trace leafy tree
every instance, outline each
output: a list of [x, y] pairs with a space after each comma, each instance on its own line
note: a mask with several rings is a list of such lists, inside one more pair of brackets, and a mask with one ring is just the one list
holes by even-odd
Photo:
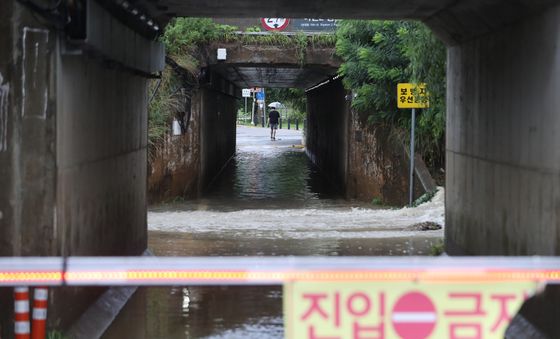
[[306, 96], [304, 90], [299, 88], [270, 88], [266, 89], [267, 97], [267, 102], [273, 102], [277, 101], [280, 102], [289, 108], [288, 111], [288, 117], [292, 119], [299, 118], [302, 122], [306, 113], [306, 104], [307, 106]]
[[445, 104], [446, 92], [446, 48], [432, 33], [426, 26], [418, 22], [409, 22], [404, 24], [398, 32], [402, 42], [402, 49], [404, 54], [410, 61], [408, 69], [412, 82], [425, 82], [430, 92], [430, 108], [422, 110], [418, 120], [418, 143], [425, 159], [433, 165], [443, 166], [445, 147], [445, 118], [446, 108]]
[[424, 25], [419, 22], [342, 20], [337, 30], [336, 52], [344, 60], [339, 70], [346, 88], [355, 92], [352, 107], [367, 117], [368, 123], [387, 123], [402, 130], [408, 130], [410, 125], [410, 111], [397, 109], [396, 96], [396, 85], [400, 82], [427, 82], [430, 93], [430, 108], [423, 111], [418, 120], [417, 134], [419, 149], [425, 160], [433, 167], [443, 165], [444, 159], [445, 99], [445, 66], [446, 58], [445, 47]]
[[352, 104], [355, 109], [364, 112], [370, 112], [369, 121], [373, 122], [382, 120], [391, 121], [397, 121], [401, 112], [396, 109], [395, 83], [406, 81], [407, 75], [408, 60], [401, 50], [399, 32], [402, 23], [394, 21], [342, 21], [337, 31], [337, 38], [336, 51], [344, 61], [340, 69], [340, 74], [344, 76], [343, 81], [346, 87], [353, 90], [356, 94]]

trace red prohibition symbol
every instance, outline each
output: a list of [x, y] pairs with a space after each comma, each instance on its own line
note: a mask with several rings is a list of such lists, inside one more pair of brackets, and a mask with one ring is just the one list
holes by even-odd
[[434, 329], [437, 321], [437, 315], [435, 307], [432, 301], [425, 294], [418, 292], [409, 292], [399, 298], [394, 307], [391, 319], [395, 330], [402, 339], [423, 339], [428, 337]]
[[285, 29], [289, 24], [289, 19], [287, 18], [261, 18], [261, 23], [264, 28], [268, 31], [280, 31]]

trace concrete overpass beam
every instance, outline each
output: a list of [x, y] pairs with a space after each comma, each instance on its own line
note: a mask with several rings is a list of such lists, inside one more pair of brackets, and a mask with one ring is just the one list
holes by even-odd
[[449, 48], [448, 57], [448, 82], [446, 234], [447, 250], [455, 254], [504, 255], [560, 255], [560, 249], [560, 94], [560, 5], [547, 10], [494, 32]]

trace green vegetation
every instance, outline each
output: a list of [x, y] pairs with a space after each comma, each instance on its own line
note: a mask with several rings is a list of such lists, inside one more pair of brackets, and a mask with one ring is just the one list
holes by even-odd
[[383, 201], [382, 198], [378, 197], [374, 197], [371, 202], [371, 204], [379, 206], [382, 206], [383, 205]]
[[173, 70], [169, 67], [166, 67], [161, 77], [160, 81], [152, 81], [149, 87], [149, 93], [153, 93], [157, 90], [153, 99], [149, 102], [148, 111], [149, 109], [148, 120], [148, 139], [149, 159], [152, 159], [158, 146], [161, 144], [166, 134], [170, 127], [170, 121], [172, 121], [174, 114], [179, 108], [181, 101], [178, 95], [178, 89], [180, 85], [178, 77], [173, 74]]
[[[306, 115], [306, 107], [307, 103], [305, 93], [303, 89], [295, 88], [273, 88], [271, 89], [266, 89], [267, 101], [270, 102], [280, 102], [286, 106], [286, 114], [288, 118], [293, 119], [298, 119], [302, 122]], [[281, 114], [284, 114], [284, 111], [282, 110]]]
[[443, 240], [439, 240], [436, 244], [432, 245], [430, 249], [430, 255], [434, 256], [438, 256], [442, 255], [445, 251], [445, 248]]
[[[303, 64], [307, 47], [322, 48], [334, 47], [336, 40], [336, 36], [332, 34], [321, 34], [309, 36], [302, 33], [288, 36], [277, 32], [269, 32], [265, 34], [243, 34], [234, 26], [218, 24], [209, 18], [175, 18], [169, 23], [161, 39], [165, 46], [168, 56], [166, 69], [161, 76], [161, 84], [158, 79], [150, 84], [150, 92], [155, 94], [149, 104], [149, 156], [151, 160], [170, 127], [171, 121], [179, 111], [184, 111], [185, 98], [190, 98], [196, 87], [195, 75], [199, 73], [199, 61], [201, 57], [201, 48], [206, 45], [217, 42], [231, 43], [239, 42], [245, 45], [270, 46], [275, 46], [295, 49], [298, 60]], [[306, 109], [305, 93], [300, 89], [275, 89], [267, 91], [267, 102], [279, 101], [286, 105], [288, 117], [303, 120]], [[254, 33], [261, 32], [260, 27], [254, 26], [246, 29], [246, 33]], [[187, 77], [191, 83], [184, 85]]]
[[[422, 110], [418, 113], [416, 136], [418, 150], [431, 168], [444, 167], [445, 101], [445, 68], [446, 54], [445, 47], [422, 23], [399, 21], [365, 21], [345, 20], [341, 21], [336, 34], [322, 34], [307, 36], [301, 33], [288, 36], [280, 33], [254, 34], [241, 34], [237, 27], [218, 24], [208, 18], [175, 18], [168, 26], [162, 38], [171, 59], [184, 70], [193, 75], [198, 73], [201, 47], [214, 42], [239, 42], [246, 45], [275, 46], [295, 48], [299, 62], [304, 63], [307, 47], [322, 48], [336, 46], [336, 52], [343, 60], [339, 72], [347, 89], [354, 91], [353, 108], [359, 112], [364, 123], [388, 125], [394, 127], [406, 142], [410, 125], [410, 110], [397, 110], [396, 97], [396, 84], [400, 82], [426, 82], [430, 92], [430, 108]], [[163, 74], [163, 79], [157, 94], [150, 104], [150, 144], [156, 144], [165, 134], [173, 115], [173, 108], [179, 104], [176, 93], [182, 82], [176, 72], [166, 70]], [[305, 95], [302, 89], [267, 89], [267, 102], [279, 101], [288, 107], [287, 111], [290, 118], [304, 118], [306, 109]], [[257, 26], [246, 29], [248, 33], [262, 32]]]
[[416, 207], [424, 203], [431, 201], [431, 200], [435, 195], [437, 192], [437, 190], [433, 190], [435, 191], [427, 192], [421, 196], [413, 202], [412, 207]]
[[67, 337], [65, 335], [58, 331], [51, 331], [47, 333], [47, 339], [66, 339]]
[[[186, 54], [196, 54], [196, 49], [206, 44], [217, 42], [240, 42], [245, 45], [278, 46], [288, 48], [295, 48], [299, 58], [303, 61], [305, 50], [308, 46], [316, 48], [333, 47], [336, 41], [336, 37], [331, 34], [324, 34], [308, 36], [303, 33], [298, 33], [294, 35], [287, 35], [277, 32], [269, 32], [257, 35], [251, 34], [242, 34], [236, 26], [218, 24], [209, 18], [174, 18], [167, 28], [162, 38], [168, 52], [173, 57], [182, 56]], [[260, 28], [255, 26], [246, 29], [247, 33], [261, 32]]]
[[[400, 82], [426, 82], [430, 92], [430, 108], [422, 111], [418, 118], [416, 134], [418, 149], [431, 168], [443, 166], [444, 160], [445, 102], [445, 69], [446, 53], [444, 45], [421, 23], [397, 21], [366, 21], [342, 20], [337, 31], [336, 52], [344, 61], [339, 71], [346, 87], [354, 92], [355, 96], [352, 102], [353, 108], [365, 116], [365, 120], [371, 124], [388, 124], [402, 131], [410, 130], [410, 110], [398, 110], [396, 100], [396, 85]], [[408, 134], [400, 132], [406, 140]]]

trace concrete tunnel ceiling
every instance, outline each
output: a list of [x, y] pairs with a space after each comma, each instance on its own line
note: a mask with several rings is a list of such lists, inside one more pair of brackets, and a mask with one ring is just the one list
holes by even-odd
[[[134, 6], [154, 19], [162, 26], [166, 24], [174, 17], [252, 18], [261, 17], [364, 19], [412, 19], [424, 21], [447, 45], [454, 45], [491, 32], [522, 18], [556, 4], [558, 0], [471, 0], [467, 1], [449, 0], [334, 0], [268, 0], [264, 1], [240, 0], [97, 0], [104, 2], [111, 2], [113, 6], [126, 3]], [[240, 87], [299, 87], [308, 88], [336, 74], [336, 68], [286, 67], [270, 65], [263, 65], [218, 67], [217, 71]]]
[[309, 88], [337, 74], [337, 68], [316, 67], [314, 66], [297, 67], [277, 65], [273, 66], [268, 65], [247, 65], [243, 66], [235, 65], [228, 65], [223, 67], [213, 67], [214, 70], [221, 74], [227, 79], [231, 81], [241, 88], [256, 87], [283, 88]]
[[[467, 1], [449, 0], [308, 0], [263, 0], [259, 1], [249, 0], [138, 0], [133, 2], [135, 6], [146, 12], [164, 26], [172, 17], [199, 17], [230, 18], [253, 17], [321, 18], [386, 19], [417, 19], [425, 22], [448, 44], [459, 43], [475, 36], [479, 36], [553, 5], [557, 4], [557, 0], [471, 0]], [[119, 4], [126, 0], [99, 0]]]

